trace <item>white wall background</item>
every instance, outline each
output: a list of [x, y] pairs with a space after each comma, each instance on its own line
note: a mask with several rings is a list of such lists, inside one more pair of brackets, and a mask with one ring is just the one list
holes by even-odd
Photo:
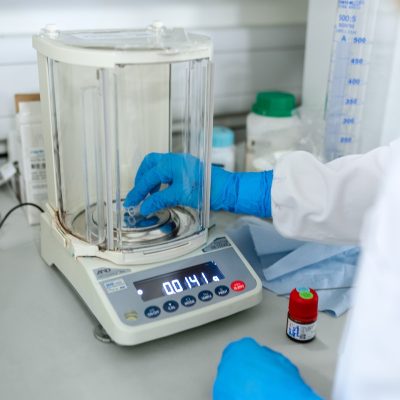
[[163, 0], [149, 0], [145, 1], [133, 0], [35, 0], [0, 0], [0, 139], [5, 138], [12, 129], [15, 111], [13, 98], [15, 93], [39, 91], [36, 67], [35, 54], [31, 47], [31, 35], [48, 23], [55, 23], [61, 29], [143, 27], [158, 19], [170, 26], [182, 26], [208, 34], [213, 38], [215, 49], [215, 113], [220, 115], [247, 111], [251, 105], [257, 91], [272, 89], [290, 91], [299, 96], [301, 92], [305, 34], [305, 25], [307, 13], [307, 0]]

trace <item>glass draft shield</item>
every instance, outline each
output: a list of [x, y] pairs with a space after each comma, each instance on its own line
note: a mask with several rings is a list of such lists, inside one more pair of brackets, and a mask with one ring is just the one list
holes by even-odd
[[[209, 157], [209, 141], [212, 112], [211, 91], [212, 73], [211, 44], [208, 38], [200, 35], [193, 35], [181, 30], [153, 26], [143, 30], [44, 33], [33, 42], [37, 50], [46, 56], [54, 161], [54, 184], [57, 194], [56, 210], [60, 223], [68, 232], [87, 243], [105, 250], [128, 252], [188, 238], [206, 229], [208, 218], [209, 171], [207, 166]], [[152, 153], [187, 153], [199, 159], [198, 168], [190, 173], [201, 183], [198, 197], [191, 207], [178, 206], [164, 209], [146, 218], [135, 214], [135, 220], [123, 206], [124, 199], [133, 186], [139, 166], [146, 155]], [[164, 190], [167, 185], [162, 185], [158, 190]]]

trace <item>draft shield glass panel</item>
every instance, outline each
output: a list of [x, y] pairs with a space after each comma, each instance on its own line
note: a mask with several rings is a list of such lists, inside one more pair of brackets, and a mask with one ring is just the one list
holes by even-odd
[[[51, 105], [53, 116], [54, 151], [56, 163], [60, 222], [70, 233], [90, 244], [94, 244], [105, 250], [128, 251], [175, 241], [195, 235], [205, 229], [208, 219], [208, 164], [211, 109], [210, 93], [211, 89], [211, 62], [209, 58], [170, 61], [166, 55], [165, 62], [122, 64], [109, 68], [79, 65], [48, 59]], [[146, 217], [140, 214], [140, 207], [124, 208], [124, 200], [130, 190], [134, 187], [140, 165], [147, 155], [153, 153], [169, 153], [180, 154], [193, 160], [189, 168], [181, 168], [178, 173], [183, 184], [183, 190], [190, 192], [194, 181], [198, 183], [198, 187], [189, 204], [164, 208]], [[152, 191], [168, 190], [167, 182]]]

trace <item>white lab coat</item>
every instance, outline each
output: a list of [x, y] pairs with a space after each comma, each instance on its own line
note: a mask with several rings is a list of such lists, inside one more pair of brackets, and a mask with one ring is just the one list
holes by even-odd
[[330, 243], [358, 243], [362, 222], [367, 209], [374, 203], [385, 167], [395, 153], [400, 157], [400, 142], [396, 141], [389, 146], [381, 147], [363, 155], [354, 155], [340, 158], [326, 164], [320, 162], [308, 152], [295, 152], [288, 155], [281, 160], [275, 168], [272, 189], [272, 199], [271, 203], [273, 220], [276, 228], [283, 236], [292, 237], [304, 240], [319, 241]]
[[297, 153], [287, 157], [277, 166], [272, 195], [273, 218], [277, 229], [287, 236], [313, 240], [333, 242], [355, 242], [359, 241], [362, 222], [365, 218], [361, 236], [362, 254], [356, 286], [354, 303], [344, 337], [338, 363], [333, 398], [337, 400], [384, 400], [400, 399], [400, 342], [397, 336], [400, 332], [400, 260], [399, 256], [400, 242], [400, 140], [387, 147], [382, 147], [362, 156], [345, 157], [323, 165], [306, 153]]

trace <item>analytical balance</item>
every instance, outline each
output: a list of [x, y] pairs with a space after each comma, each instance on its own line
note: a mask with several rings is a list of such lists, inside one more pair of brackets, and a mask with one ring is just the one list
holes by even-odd
[[[59, 31], [50, 25], [32, 39], [38, 59], [49, 196], [46, 210], [41, 219], [41, 253], [46, 262], [57, 267], [73, 286], [111, 339], [120, 345], [134, 345], [207, 323], [256, 305], [261, 299], [261, 282], [234, 244], [225, 235], [209, 234], [210, 160], [210, 139], [212, 123], [212, 44], [208, 37], [178, 29], [168, 29], [158, 22], [145, 29], [135, 30], [80, 31]], [[195, 208], [178, 206], [162, 210], [147, 217], [135, 214], [133, 219], [123, 205], [123, 200], [133, 185], [141, 161], [150, 152], [166, 153], [170, 152], [190, 154], [199, 159], [197, 174], [201, 187]]]

